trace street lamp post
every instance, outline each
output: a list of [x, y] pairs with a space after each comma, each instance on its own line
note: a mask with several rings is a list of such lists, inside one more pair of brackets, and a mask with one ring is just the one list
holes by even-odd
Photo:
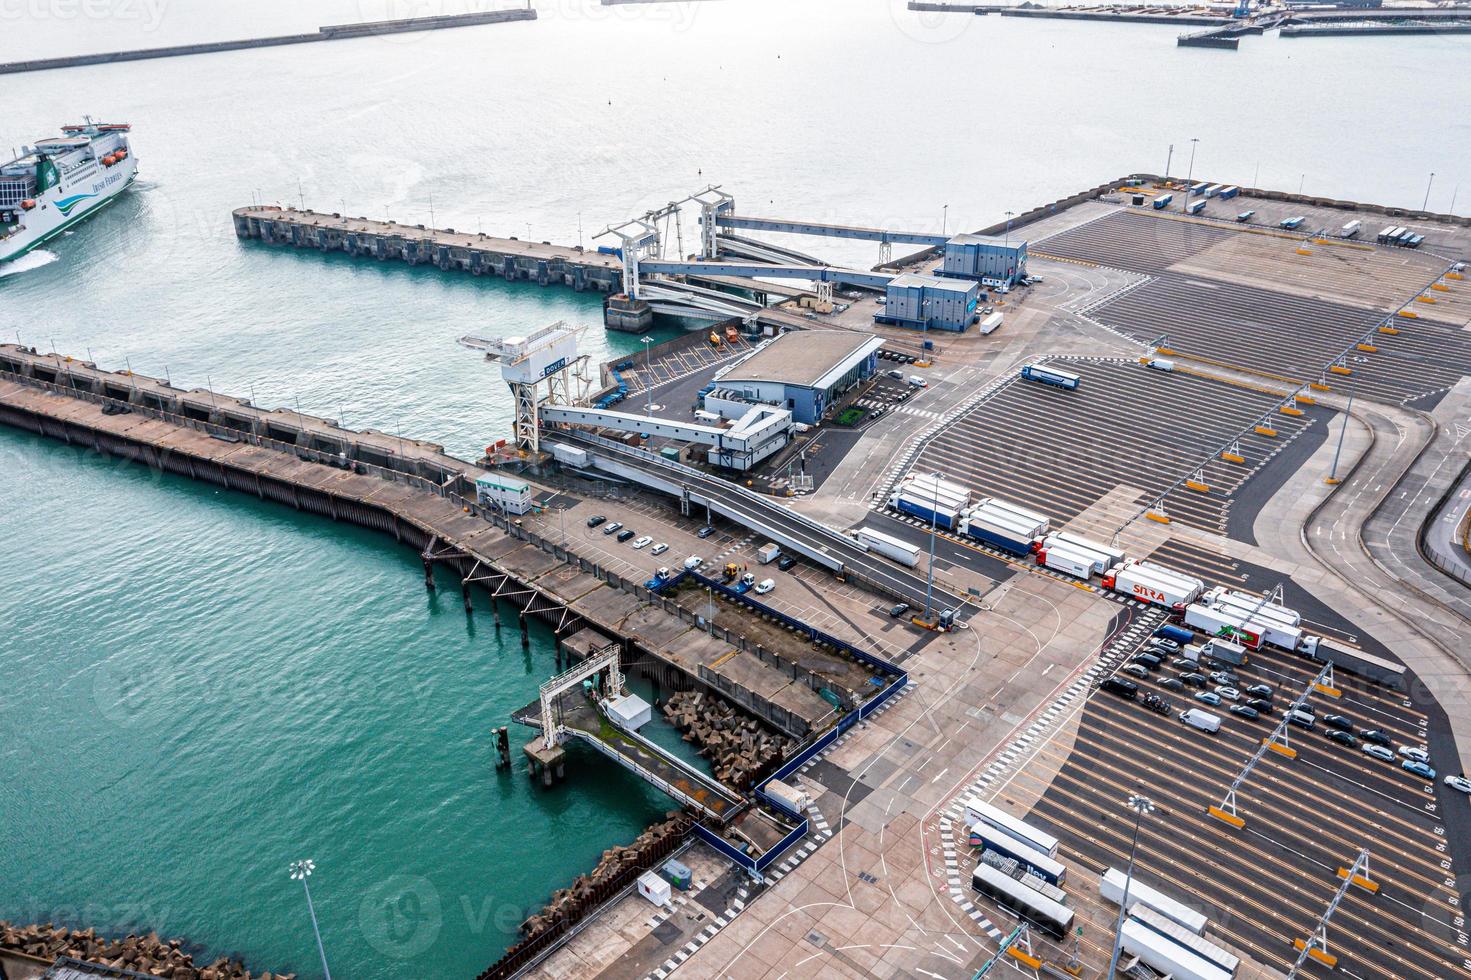
[[1191, 150], [1187, 172], [1187, 180], [1185, 186], [1185, 191], [1182, 197], [1182, 206], [1181, 210], [1184, 211], [1188, 209], [1191, 187], [1193, 179], [1193, 166], [1196, 150], [1199, 138], [1191, 138]]
[[314, 861], [310, 859], [305, 859], [292, 862], [290, 866], [290, 875], [293, 880], [298, 880], [302, 882], [307, 902], [313, 928], [321, 959], [325, 980], [332, 980], [311, 898], [307, 880], [313, 872], [315, 867]]
[[948, 218], [948, 203], [943, 205], [942, 216], [942, 235], [947, 234]]
[[1339, 439], [1336, 447], [1330, 474], [1326, 481], [1329, 485], [1335, 485], [1340, 482], [1337, 476], [1337, 471], [1340, 457], [1344, 442], [1344, 438], [1351, 419], [1351, 414], [1354, 392], [1350, 388], [1348, 402], [1344, 413], [1344, 417]]
[[1113, 949], [1107, 976], [1107, 980], [1114, 980], [1121, 951], [1121, 934], [1127, 912], [1129, 893], [1135, 866], [1135, 858], [1141, 822], [1144, 816], [1154, 811], [1155, 807], [1148, 798], [1138, 794], [1133, 794], [1128, 798], [1127, 805], [1136, 813], [1127, 873], [1116, 926]]
[[929, 558], [925, 612], [925, 623], [932, 623], [937, 622], [932, 613], [933, 605], [933, 592], [935, 557], [935, 543], [937, 535], [937, 519], [939, 483], [942, 475], [938, 472], [931, 474], [934, 484], [932, 499]]
[[653, 342], [653, 337], [646, 336], [641, 338], [646, 350], [646, 371], [648, 378], [645, 383], [646, 393], [646, 414], [652, 415], [652, 383], [651, 360], [651, 345]]
[[1005, 212], [1007, 219], [1004, 243], [1005, 247], [1009, 247], [1009, 235], [1012, 219], [1015, 214], [1014, 210]]
[[1436, 172], [1431, 172], [1428, 179], [1424, 202], [1422, 205], [1422, 211], [1428, 211], [1428, 201]]

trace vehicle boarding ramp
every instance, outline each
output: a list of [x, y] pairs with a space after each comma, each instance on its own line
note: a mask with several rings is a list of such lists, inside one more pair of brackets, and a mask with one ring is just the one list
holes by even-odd
[[514, 721], [541, 730], [544, 747], [551, 750], [570, 737], [582, 741], [672, 797], [681, 804], [693, 808], [725, 824], [747, 805], [739, 794], [632, 731], [611, 724], [600, 705], [596, 705], [582, 692], [583, 683], [600, 673], [607, 672], [606, 691], [621, 691], [623, 682], [618, 660], [620, 653], [618, 645], [611, 644], [579, 664], [541, 684], [539, 701], [515, 713]]
[[730, 468], [746, 470], [788, 444], [794, 424], [790, 410], [757, 403], [729, 427], [711, 426], [606, 409], [578, 407], [543, 407], [539, 415], [544, 423], [609, 429], [677, 440], [711, 447], [711, 462]]

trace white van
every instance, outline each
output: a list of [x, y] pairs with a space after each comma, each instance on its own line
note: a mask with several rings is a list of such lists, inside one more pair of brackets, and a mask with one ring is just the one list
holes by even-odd
[[1198, 709], [1191, 708], [1181, 713], [1180, 720], [1184, 723], [1201, 731], [1214, 734], [1219, 731], [1221, 719], [1217, 715]]
[[922, 376], [912, 375], [908, 379], [909, 384], [917, 388], [923, 388], [927, 387], [927, 382]]

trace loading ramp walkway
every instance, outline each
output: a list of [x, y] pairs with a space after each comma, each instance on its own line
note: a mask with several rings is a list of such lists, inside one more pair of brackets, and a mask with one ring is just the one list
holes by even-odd
[[[557, 693], [548, 706], [555, 721], [557, 742], [569, 737], [577, 738], [670, 796], [684, 806], [691, 807], [725, 825], [746, 807], [746, 802], [741, 796], [638, 734], [614, 726], [579, 687]], [[544, 731], [543, 701], [539, 700], [512, 714], [515, 722]]]

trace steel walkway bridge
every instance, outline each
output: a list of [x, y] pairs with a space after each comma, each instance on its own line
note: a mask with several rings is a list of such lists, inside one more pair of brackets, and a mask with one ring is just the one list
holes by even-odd
[[643, 737], [611, 724], [602, 710], [582, 690], [583, 681], [606, 670], [609, 689], [622, 687], [618, 645], [613, 644], [541, 685], [539, 699], [514, 714], [513, 721], [542, 731], [543, 744], [551, 749], [569, 737], [579, 739], [681, 803], [725, 824], [747, 805], [743, 797]]
[[891, 274], [877, 273], [819, 265], [770, 265], [753, 263], [694, 261], [639, 260], [638, 265], [641, 274], [670, 275], [708, 275], [754, 279], [759, 277], [845, 284], [883, 290], [896, 277]]
[[912, 244], [928, 246], [942, 246], [954, 236], [929, 232], [901, 231], [871, 227], [834, 224], [765, 217], [738, 215], [728, 211], [715, 213], [714, 221], [717, 229], [735, 229], [810, 236], [872, 241], [893, 244]]

